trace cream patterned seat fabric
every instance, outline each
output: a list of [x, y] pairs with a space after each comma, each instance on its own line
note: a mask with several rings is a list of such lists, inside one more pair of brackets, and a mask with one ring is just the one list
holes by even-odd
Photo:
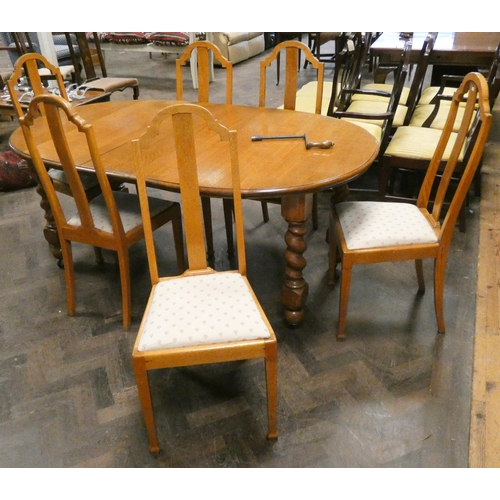
[[238, 341], [270, 338], [270, 333], [255, 302], [246, 280], [242, 275], [232, 272], [220, 272], [211, 274], [162, 280], [156, 285], [141, 328], [142, 332], [137, 349], [142, 352], [163, 349]]
[[335, 206], [345, 237], [347, 248], [351, 250], [387, 247], [399, 245], [412, 245], [438, 242], [437, 236], [424, 215], [416, 205], [405, 203], [358, 202], [342, 202]]
[[[441, 135], [442, 131], [437, 129], [411, 126], [398, 127], [385, 152], [385, 155], [407, 158], [431, 159], [434, 153]], [[457, 134], [452, 131], [448, 144], [444, 153], [443, 160], [447, 160], [452, 150]], [[459, 160], [463, 160], [464, 151], [463, 149]]]
[[[123, 192], [114, 191], [113, 193], [122, 222], [125, 233], [142, 224], [142, 220], [140, 208], [139, 199], [136, 195]], [[107, 232], [112, 233], [113, 231], [109, 214], [103, 195], [100, 195], [89, 202], [89, 205], [94, 222], [94, 226], [98, 229]], [[169, 205], [173, 205], [173, 202], [151, 197], [149, 199], [151, 215], [153, 217]], [[81, 225], [80, 215], [76, 215], [68, 220], [68, 224], [75, 226]]]

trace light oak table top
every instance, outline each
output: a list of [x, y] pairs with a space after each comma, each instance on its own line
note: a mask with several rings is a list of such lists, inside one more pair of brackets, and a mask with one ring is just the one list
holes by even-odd
[[[223, 125], [238, 132], [238, 139], [242, 195], [247, 198], [281, 198], [282, 215], [289, 225], [285, 237], [287, 248], [285, 253], [286, 275], [281, 295], [285, 308], [285, 319], [290, 324], [298, 324], [304, 319], [303, 307], [307, 297], [308, 286], [301, 273], [307, 264], [302, 254], [308, 248], [303, 238], [307, 231], [306, 222], [311, 213], [312, 193], [343, 185], [363, 174], [377, 157], [378, 143], [367, 131], [349, 122], [319, 115], [294, 111], [236, 105], [220, 105], [203, 103]], [[94, 126], [104, 164], [109, 175], [132, 182], [135, 177], [131, 160], [131, 140], [140, 137], [159, 110], [177, 101], [120, 100], [84, 106], [78, 109], [78, 114]], [[201, 192], [212, 197], [230, 197], [228, 171], [212, 153], [209, 138], [200, 140], [204, 147], [198, 147]], [[152, 186], [173, 191], [179, 190], [175, 160], [166, 129], [157, 145], [161, 150], [161, 164], [150, 162], [147, 173], [148, 183]], [[35, 125], [34, 132], [43, 157], [49, 165], [58, 166], [57, 156], [48, 139], [46, 126], [42, 123]], [[251, 136], [304, 135], [311, 141], [318, 142], [330, 140], [335, 143], [331, 149], [306, 149], [304, 139], [252, 141]], [[83, 170], [91, 170], [89, 155], [79, 137], [70, 132], [68, 136], [76, 163]], [[16, 130], [11, 137], [10, 144], [18, 154], [29, 157], [21, 130]]]

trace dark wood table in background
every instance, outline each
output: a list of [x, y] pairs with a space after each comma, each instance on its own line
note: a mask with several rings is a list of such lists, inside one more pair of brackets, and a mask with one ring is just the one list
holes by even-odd
[[[465, 74], [471, 69], [489, 68], [495, 51], [500, 41], [500, 32], [439, 32], [434, 48], [429, 57], [429, 63], [433, 66], [432, 85], [440, 85], [441, 74]], [[370, 54], [375, 60], [375, 65], [389, 65], [397, 62], [402, 52], [404, 44], [399, 32], [385, 32], [371, 45]], [[412, 49], [416, 58], [428, 32], [414, 32], [413, 37]], [[384, 77], [382, 72], [380, 78]]]
[[[287, 222], [285, 261], [285, 278], [280, 297], [285, 307], [285, 319], [291, 325], [301, 324], [304, 314], [304, 306], [308, 293], [308, 285], [303, 276], [306, 261], [303, 255], [307, 247], [304, 237], [307, 232], [306, 222], [311, 214], [313, 193], [345, 184], [363, 174], [370, 167], [378, 152], [378, 144], [373, 136], [360, 127], [349, 122], [315, 114], [295, 111], [235, 105], [204, 104], [223, 125], [237, 131], [242, 192], [244, 198], [259, 199], [280, 198], [282, 216]], [[175, 101], [147, 100], [121, 100], [83, 106], [78, 109], [79, 115], [94, 126], [103, 162], [109, 175], [125, 181], [134, 182], [131, 140], [141, 135], [159, 111]], [[231, 196], [230, 169], [216, 161], [208, 148], [199, 148], [200, 189], [205, 196], [225, 198]], [[147, 181], [150, 186], [177, 192], [179, 187], [175, 150], [169, 142], [167, 130], [160, 145], [161, 152], [159, 161], [148, 163]], [[34, 127], [34, 134], [43, 158], [48, 166], [60, 167], [56, 153], [48, 135], [46, 123], [41, 119]], [[88, 152], [75, 132], [68, 132], [68, 139], [73, 150], [74, 161], [82, 171], [93, 171]], [[251, 141], [251, 136], [300, 135], [307, 134], [307, 140], [318, 142], [331, 140], [335, 143], [332, 149], [306, 149], [303, 139]], [[11, 137], [10, 145], [20, 156], [29, 157], [22, 132], [18, 128]]]

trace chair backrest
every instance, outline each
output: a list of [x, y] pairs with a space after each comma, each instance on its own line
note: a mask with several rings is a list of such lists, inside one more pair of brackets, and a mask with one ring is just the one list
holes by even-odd
[[[76, 167], [74, 156], [86, 159], [90, 158], [101, 188], [109, 214], [111, 224], [110, 237], [124, 239], [124, 231], [122, 222], [98, 149], [97, 143], [92, 125], [87, 123], [76, 113], [75, 109], [68, 101], [61, 97], [49, 94], [44, 94], [35, 97], [31, 102], [26, 115], [20, 118], [21, 127], [29, 150], [31, 159], [36, 169], [37, 174], [50, 204], [59, 234], [68, 229], [74, 234], [78, 232], [85, 234], [85, 241], [89, 241], [94, 233], [102, 240], [102, 232], [95, 228], [86, 193]], [[70, 226], [43, 161], [41, 154], [32, 134], [31, 129], [39, 117], [42, 105], [45, 112], [50, 133], [51, 146], [57, 153], [61, 167], [64, 172], [81, 221], [80, 226], [72, 225]], [[66, 135], [70, 130], [73, 135], [77, 131], [81, 136], [81, 144], [77, 152], [70, 150]], [[48, 143], [44, 143], [44, 147], [49, 147]]]
[[[418, 197], [417, 206], [427, 208], [437, 174], [442, 168], [443, 156], [449, 141], [453, 139], [452, 131], [459, 107], [465, 102], [465, 109], [463, 118], [450, 154], [441, 176], [433, 203], [432, 215], [437, 229], [451, 179], [460, 163], [466, 163], [460, 166], [461, 174], [458, 186], [455, 191], [441, 227], [441, 239], [450, 242], [456, 220], [482, 156], [491, 125], [492, 117], [490, 110], [488, 85], [486, 79], [480, 73], [468, 73], [455, 93], [451, 104], [447, 120], [435, 152], [429, 166]], [[459, 160], [465, 148], [467, 150], [463, 162]]]
[[294, 110], [296, 105], [297, 81], [299, 66], [299, 54], [303, 53], [306, 59], [317, 71], [317, 82], [315, 111], [316, 115], [321, 113], [322, 96], [323, 94], [324, 64], [317, 59], [309, 48], [304, 43], [292, 40], [283, 42], [274, 47], [273, 51], [260, 63], [260, 80], [259, 107], [266, 107], [266, 71], [273, 61], [284, 51], [286, 55], [286, 71], [284, 95], [284, 109]]
[[211, 63], [211, 54], [226, 70], [226, 104], [232, 104], [233, 73], [232, 70], [232, 63], [226, 59], [218, 47], [214, 44], [208, 41], [200, 40], [189, 44], [184, 53], [176, 61], [176, 82], [177, 100], [183, 100], [183, 79], [182, 68], [192, 56], [192, 52], [196, 50], [197, 52], [198, 93], [198, 102], [209, 102], [210, 75]]
[[391, 133], [392, 126], [396, 113], [404, 86], [408, 76], [409, 71], [412, 41], [410, 38], [405, 43], [398, 66], [394, 75], [394, 82], [387, 108], [388, 119], [385, 120], [382, 128], [382, 132], [379, 157], [383, 154], [389, 142]]
[[34, 44], [31, 36], [29, 32], [10, 32], [9, 34], [18, 52], [18, 57], [24, 54], [29, 53], [37, 52], [37, 48]]
[[242, 276], [246, 274], [243, 221], [236, 131], [231, 131], [219, 123], [207, 109], [195, 104], [185, 104], [170, 105], [157, 114], [145, 133], [138, 139], [132, 141], [133, 151], [133, 159], [136, 171], [137, 183], [144, 223], [144, 227], [152, 285], [156, 284], [159, 280], [156, 256], [151, 227], [148, 222], [149, 212], [145, 180], [148, 176], [148, 168], [160, 161], [158, 143], [172, 142], [177, 164], [188, 259], [188, 269], [185, 273], [195, 273], [212, 272], [207, 263], [203, 222], [196, 151], [196, 143], [201, 143], [205, 151], [209, 148], [213, 148], [212, 158], [217, 158], [217, 167], [219, 175], [227, 175], [231, 186], [229, 195], [233, 198], [237, 249], [238, 269]]
[[410, 121], [423, 88], [425, 78], [429, 64], [430, 55], [434, 47], [438, 32], [428, 32], [427, 36], [423, 43], [414, 72], [414, 75], [410, 87], [410, 89], [406, 103], [408, 110], [405, 117], [404, 125], [408, 125]]
[[497, 47], [488, 73], [487, 80], [489, 91], [489, 96], [490, 106], [492, 109], [500, 89], [500, 42]]
[[[350, 99], [351, 95], [347, 93], [342, 93], [342, 89], [353, 89], [358, 88], [361, 81], [364, 64], [366, 62], [373, 35], [373, 32], [352, 32], [347, 39], [343, 50], [340, 55], [340, 59], [336, 64], [331, 98], [327, 114], [331, 116], [336, 107], [343, 109], [347, 109], [348, 103], [340, 99]], [[337, 75], [337, 65], [339, 70]]]
[[[27, 78], [32, 91], [35, 96], [49, 93], [43, 82], [48, 78], [52, 78], [56, 81], [58, 93], [65, 99], [69, 100], [61, 73], [58, 67], [53, 65], [43, 56], [37, 53], [26, 53], [19, 58], [16, 62], [13, 73], [7, 84], [14, 108], [19, 118], [23, 116], [24, 112], [21, 105], [18, 92], [16, 88], [21, 77], [25, 76]], [[46, 69], [45, 73], [50, 73], [42, 77], [39, 70]]]
[[[99, 78], [100, 76], [96, 71], [93, 54], [91, 52], [89, 43], [86, 32], [64, 32], [70, 52], [73, 65], [75, 69], [80, 67], [80, 60], [85, 76], [85, 81], [90, 82]], [[100, 67], [100, 71], [103, 77], [107, 77], [107, 72], [98, 34], [94, 31], [93, 35], [93, 42], [95, 46], [97, 54], [97, 59]], [[73, 35], [76, 39], [77, 45], [79, 50], [79, 54], [76, 54], [71, 41]], [[83, 80], [80, 71], [76, 71], [76, 77], [78, 84], [82, 84]]]

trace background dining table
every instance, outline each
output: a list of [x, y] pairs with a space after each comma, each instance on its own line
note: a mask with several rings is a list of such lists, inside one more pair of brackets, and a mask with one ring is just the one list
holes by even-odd
[[[483, 68], [489, 68], [500, 39], [500, 32], [439, 32], [432, 52], [429, 57], [429, 64], [433, 66], [431, 85], [440, 85], [442, 74], [466, 74], [470, 69], [475, 70]], [[403, 47], [406, 35], [411, 33], [389, 32], [385, 32], [370, 46], [370, 56], [374, 59], [376, 67], [390, 66], [399, 60]], [[411, 32], [413, 53], [416, 58], [428, 32]], [[382, 70], [377, 72], [379, 80], [385, 78], [385, 74]]]
[[[307, 221], [311, 213], [313, 193], [342, 186], [363, 174], [371, 165], [378, 153], [378, 143], [371, 134], [355, 124], [325, 116], [295, 111], [238, 105], [204, 104], [217, 119], [228, 128], [237, 131], [242, 192], [243, 198], [258, 199], [281, 199], [281, 214], [287, 223], [285, 261], [285, 277], [281, 292], [281, 300], [285, 307], [285, 320], [290, 325], [297, 325], [303, 321], [308, 289], [303, 273], [307, 263], [303, 255], [307, 247], [304, 237], [307, 232]], [[84, 106], [78, 109], [78, 114], [94, 127], [103, 161], [108, 175], [126, 182], [134, 182], [131, 141], [141, 135], [159, 111], [175, 101], [151, 100], [121, 100]], [[199, 156], [200, 188], [203, 195], [222, 198], [231, 196], [229, 173], [218, 157], [214, 157], [202, 130], [197, 130], [197, 137], [204, 146], [198, 149]], [[168, 146], [172, 135], [166, 129], [157, 144], [157, 157], [148, 161], [147, 182], [152, 187], [178, 192], [179, 186], [174, 148]], [[34, 127], [34, 134], [44, 160], [48, 166], [59, 167], [57, 155], [51, 142], [45, 121], [41, 119]], [[93, 171], [88, 150], [77, 134], [70, 131], [68, 135], [75, 162], [82, 171]], [[326, 149], [314, 148], [306, 150], [304, 138], [296, 139], [252, 141], [252, 136], [276, 136], [280, 135], [305, 136], [312, 142], [333, 141], [333, 147]], [[17, 129], [10, 138], [10, 145], [21, 156], [30, 157], [21, 131]], [[57, 249], [58, 241], [54, 226], [50, 227], [50, 207], [42, 201], [48, 223], [45, 233], [46, 240]], [[43, 200], [45, 194], [38, 188]]]

